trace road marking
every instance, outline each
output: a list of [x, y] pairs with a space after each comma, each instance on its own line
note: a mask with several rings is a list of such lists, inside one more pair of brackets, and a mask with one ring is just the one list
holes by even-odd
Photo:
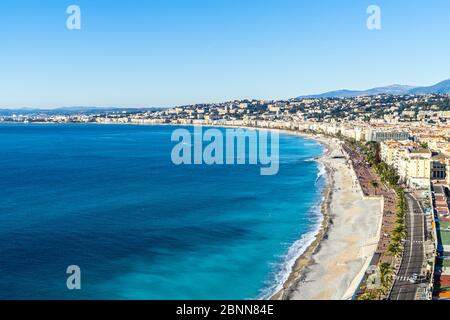
[[[415, 224], [414, 216], [415, 215], [411, 214], [411, 210], [409, 210], [408, 209], [408, 213], [410, 217], [410, 222], [408, 227], [410, 231], [410, 239], [414, 239], [414, 229], [413, 227]], [[408, 274], [409, 272], [410, 266], [412, 253], [413, 251], [413, 244], [414, 243], [410, 242], [410, 249], [409, 253], [408, 262], [406, 270], [407, 272], [404, 273]], [[409, 209], [412, 207], [412, 208], [414, 211], [414, 207], [412, 203], [411, 205], [411, 201], [408, 201], [408, 205]]]
[[403, 288], [400, 288], [397, 296], [397, 300], [400, 300], [401, 294], [403, 290]]

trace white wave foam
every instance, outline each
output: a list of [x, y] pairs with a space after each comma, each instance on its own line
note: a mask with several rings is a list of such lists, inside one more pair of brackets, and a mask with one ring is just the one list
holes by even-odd
[[266, 300], [271, 298], [276, 293], [282, 289], [284, 284], [289, 277], [298, 258], [305, 253], [308, 248], [315, 240], [320, 230], [323, 219], [323, 216], [321, 212], [321, 205], [315, 206], [311, 209], [312, 217], [316, 223], [312, 229], [312, 230], [301, 236], [301, 238], [293, 243], [289, 248], [275, 272], [272, 279], [262, 291], [257, 299], [260, 300]]
[[326, 169], [325, 165], [319, 162], [319, 171], [317, 175], [316, 182], [317, 183], [321, 177], [325, 176], [327, 172]]
[[305, 143], [304, 146], [320, 146], [320, 143]]

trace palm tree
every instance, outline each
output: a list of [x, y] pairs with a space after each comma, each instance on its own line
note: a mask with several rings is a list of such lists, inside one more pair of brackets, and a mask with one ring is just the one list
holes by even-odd
[[388, 291], [393, 279], [393, 275], [394, 269], [389, 263], [382, 263], [379, 268], [380, 272], [380, 277], [381, 283], [383, 290], [383, 294], [387, 294]]
[[397, 258], [399, 258], [401, 255], [403, 251], [403, 249], [400, 243], [396, 241], [395, 241], [391, 243], [388, 248], [388, 252], [390, 253], [392, 257]]
[[392, 243], [399, 244], [401, 244], [404, 238], [401, 235], [397, 234], [393, 234], [391, 237]]
[[396, 220], [396, 224], [399, 225], [404, 226], [405, 222], [405, 221], [404, 217], [398, 216]]
[[377, 291], [375, 290], [366, 290], [366, 292], [357, 299], [360, 300], [377, 300], [379, 295]]
[[406, 238], [406, 232], [404, 226], [404, 225], [399, 224], [393, 231], [393, 236], [400, 239], [401, 240]]

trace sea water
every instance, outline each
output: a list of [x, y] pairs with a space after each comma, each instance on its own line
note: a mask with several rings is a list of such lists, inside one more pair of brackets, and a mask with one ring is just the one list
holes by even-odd
[[[165, 126], [103, 125], [48, 125], [28, 124], [24, 125], [2, 124], [0, 128], [0, 299], [240, 299], [267, 298], [277, 290], [286, 279], [296, 259], [314, 239], [322, 219], [320, 208], [325, 180], [315, 158], [323, 154], [323, 146], [313, 141], [286, 134], [280, 135], [280, 170], [276, 176], [261, 176], [259, 167], [251, 165], [175, 166], [171, 160], [171, 134], [177, 127]], [[81, 271], [81, 290], [68, 290], [66, 268], [72, 265], [79, 266]]]

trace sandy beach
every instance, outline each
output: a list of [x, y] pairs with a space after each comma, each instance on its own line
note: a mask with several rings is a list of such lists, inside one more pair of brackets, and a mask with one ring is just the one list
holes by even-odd
[[354, 177], [352, 170], [337, 141], [321, 137], [312, 137], [316, 140], [324, 144], [329, 151], [318, 161], [326, 167], [328, 179], [328, 187], [325, 192], [322, 207], [324, 218], [321, 229], [315, 241], [297, 261], [289, 278], [284, 285], [284, 289], [276, 294], [272, 299], [305, 300], [336, 300], [351, 299], [376, 249], [381, 225], [382, 211], [382, 199], [365, 199]]

